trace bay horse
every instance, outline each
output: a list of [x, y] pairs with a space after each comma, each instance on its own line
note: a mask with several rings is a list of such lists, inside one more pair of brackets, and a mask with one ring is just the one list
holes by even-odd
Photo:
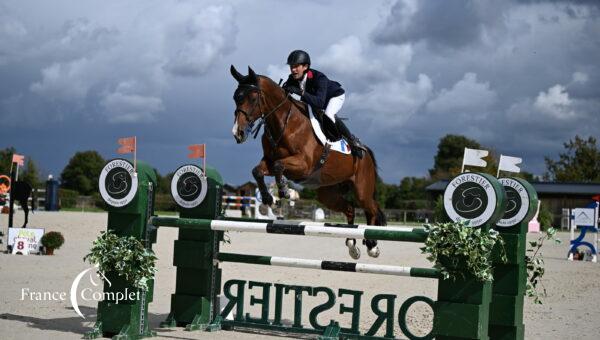
[[[287, 185], [286, 178], [302, 185], [317, 189], [317, 200], [330, 209], [344, 214], [348, 224], [354, 224], [355, 214], [355, 206], [344, 196], [352, 191], [359, 206], [363, 207], [368, 225], [386, 225], [386, 219], [375, 198], [375, 190], [378, 177], [376, 160], [370, 148], [363, 158], [336, 152], [330, 152], [318, 140], [313, 131], [306, 104], [292, 99], [279, 85], [266, 76], [258, 75], [248, 66], [248, 75], [242, 76], [232, 64], [230, 69], [232, 76], [238, 81], [238, 86], [234, 93], [235, 104], [233, 134], [238, 145], [245, 142], [251, 133], [255, 123], [259, 124], [255, 132], [264, 124], [264, 132], [261, 139], [263, 151], [263, 157], [252, 172], [261, 194], [263, 203], [269, 206], [273, 204], [273, 198], [268, 191], [264, 176], [274, 176], [277, 184], [279, 197], [283, 198], [287, 193]], [[378, 257], [380, 252], [376, 240], [363, 240], [371, 257]], [[351, 257], [357, 259], [361, 256], [355, 239], [345, 239]]]

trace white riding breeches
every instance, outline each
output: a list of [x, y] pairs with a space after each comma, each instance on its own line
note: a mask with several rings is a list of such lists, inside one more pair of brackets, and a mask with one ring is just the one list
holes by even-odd
[[330, 98], [330, 99], [325, 110], [325, 115], [329, 117], [334, 124], [336, 120], [335, 116], [341, 109], [344, 103], [345, 99], [345, 94], [341, 94], [341, 95], [334, 97]]

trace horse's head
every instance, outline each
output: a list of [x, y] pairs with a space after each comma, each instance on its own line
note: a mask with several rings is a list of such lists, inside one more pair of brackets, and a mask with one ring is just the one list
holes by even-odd
[[261, 92], [259, 85], [259, 78], [252, 69], [248, 66], [248, 75], [244, 76], [237, 71], [232, 64], [230, 70], [232, 75], [238, 82], [238, 86], [234, 93], [233, 98], [237, 107], [234, 112], [234, 124], [232, 132], [238, 144], [243, 143], [251, 132], [254, 122], [258, 120], [262, 115], [260, 106]]

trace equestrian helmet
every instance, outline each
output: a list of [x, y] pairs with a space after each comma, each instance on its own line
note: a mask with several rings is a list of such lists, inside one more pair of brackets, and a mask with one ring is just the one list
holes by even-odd
[[306, 64], [310, 65], [311, 64], [310, 57], [308, 53], [302, 50], [293, 50], [289, 55], [287, 59], [287, 64], [290, 65], [302, 64]]

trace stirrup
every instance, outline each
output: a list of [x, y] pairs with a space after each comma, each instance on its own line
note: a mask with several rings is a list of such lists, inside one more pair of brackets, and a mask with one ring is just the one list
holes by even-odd
[[350, 146], [351, 152], [352, 155], [362, 159], [364, 156], [365, 151], [364, 147], [353, 144], [353, 145]]
[[359, 158], [363, 158], [365, 153], [368, 152], [367, 148], [361, 143], [359, 139], [354, 136], [351, 137], [350, 142], [351, 151], [353, 155], [358, 157]]

